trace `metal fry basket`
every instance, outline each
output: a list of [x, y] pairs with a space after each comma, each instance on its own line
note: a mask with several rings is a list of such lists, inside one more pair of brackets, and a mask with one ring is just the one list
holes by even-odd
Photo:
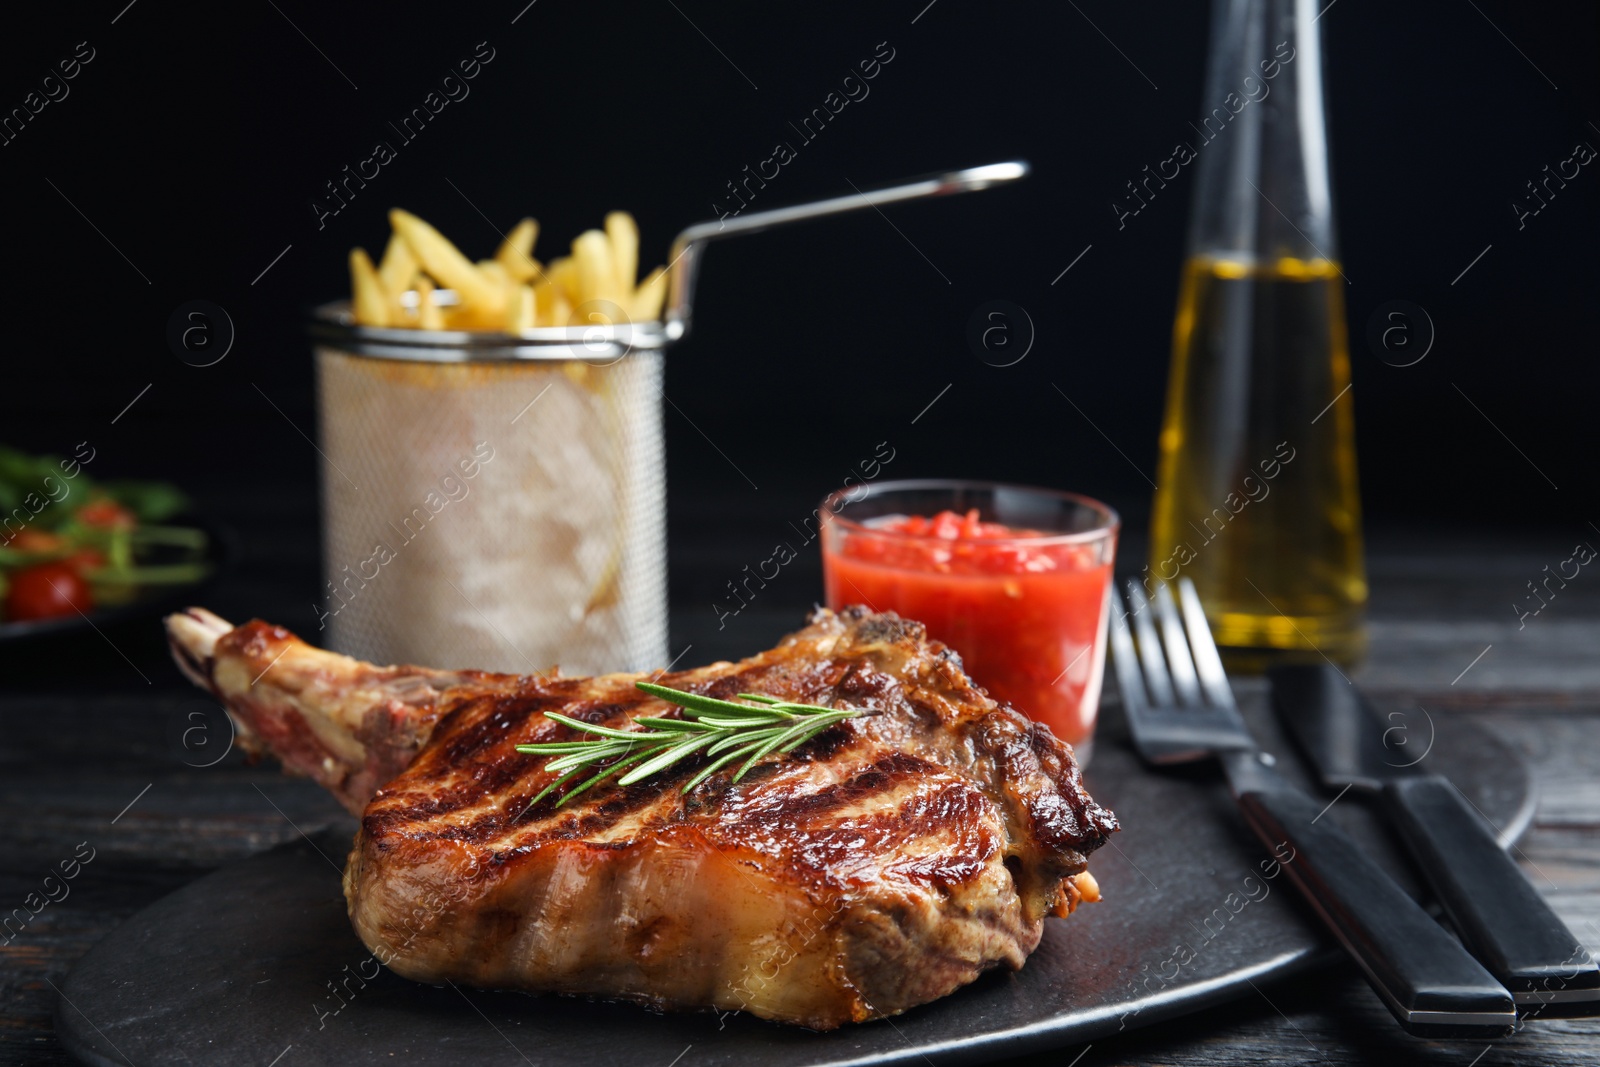
[[[662, 418], [663, 348], [688, 332], [695, 277], [704, 248], [713, 241], [867, 208], [997, 187], [1027, 176], [1027, 163], [1014, 161], [948, 172], [828, 199], [699, 223], [680, 232], [671, 247], [665, 312], [662, 321], [631, 323], [613, 306], [579, 308], [578, 326], [504, 333], [356, 326], [346, 302], [324, 305], [313, 316], [321, 447], [327, 461], [323, 479], [325, 587], [319, 613], [328, 647], [378, 663], [416, 662], [524, 673], [558, 665], [575, 675], [655, 668], [667, 664], [665, 481]], [[456, 294], [438, 289], [435, 301], [449, 307]]]
[[355, 325], [343, 302], [319, 307], [313, 319], [321, 449], [327, 461], [322, 484], [325, 582], [318, 612], [329, 648], [378, 663], [424, 663], [529, 674], [559, 665], [569, 674], [658, 668], [667, 662], [665, 471], [661, 407], [665, 329], [658, 323], [531, 330], [518, 334], [378, 328]]

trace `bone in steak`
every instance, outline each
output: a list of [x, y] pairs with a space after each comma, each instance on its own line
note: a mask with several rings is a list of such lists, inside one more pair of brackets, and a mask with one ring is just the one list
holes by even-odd
[[680, 713], [634, 688], [641, 674], [564, 678], [374, 666], [311, 648], [284, 629], [257, 621], [236, 628], [199, 608], [168, 618], [169, 636], [180, 668], [227, 704], [246, 746], [271, 749], [287, 767], [320, 781], [363, 820], [343, 878], [350, 916], [360, 938], [395, 972], [418, 980], [629, 999], [662, 1008], [744, 1009], [763, 1017], [822, 1029], [897, 1013], [948, 994], [997, 964], [1018, 969], [1039, 942], [1047, 914], [1063, 915], [1094, 888], [1084, 858], [1118, 828], [1114, 816], [1086, 794], [1070, 746], [969, 681], [955, 655], [909, 620], [852, 607], [839, 613], [817, 610], [808, 626], [748, 660], [647, 677], [663, 685], [723, 698], [754, 691], [793, 701], [865, 709], [789, 755], [768, 757], [735, 785], [730, 766], [687, 795], [680, 788], [704, 764], [695, 758], [627, 788], [607, 782], [557, 809], [554, 796], [529, 804], [552, 779], [543, 756], [517, 753], [516, 744], [573, 739], [577, 732], [544, 717], [547, 710], [622, 729], [634, 716]]

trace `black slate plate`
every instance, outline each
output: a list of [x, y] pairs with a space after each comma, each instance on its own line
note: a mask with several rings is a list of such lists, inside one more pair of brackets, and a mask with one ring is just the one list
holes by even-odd
[[[416, 984], [379, 969], [348, 926], [339, 875], [354, 824], [339, 826], [217, 871], [138, 913], [91, 950], [68, 976], [57, 1008], [56, 1031], [71, 1054], [92, 1065], [172, 1063], [293, 1067], [366, 1064], [597, 1065], [783, 1065], [971, 1062], [1078, 1044], [1253, 992], [1252, 985], [1337, 958], [1280, 872], [1274, 879], [1269, 855], [1243, 827], [1222, 784], [1203, 767], [1157, 775], [1142, 769], [1128, 747], [1119, 710], [1110, 704], [1088, 779], [1096, 797], [1116, 810], [1126, 829], [1092, 860], [1106, 899], [1065, 920], [1049, 920], [1042, 945], [1020, 973], [992, 973], [945, 999], [888, 1020], [821, 1034], [732, 1014], [657, 1015], [631, 1006]], [[1512, 842], [1531, 820], [1534, 803], [1528, 771], [1504, 745], [1463, 721], [1434, 726], [1413, 709], [1410, 742], [1433, 749], [1427, 765], [1450, 775]], [[1386, 832], [1353, 794], [1334, 804], [1326, 816], [1358, 834], [1408, 886], [1417, 882]], [[1260, 684], [1236, 685], [1252, 727], [1270, 750], [1289, 753], [1266, 708]]]

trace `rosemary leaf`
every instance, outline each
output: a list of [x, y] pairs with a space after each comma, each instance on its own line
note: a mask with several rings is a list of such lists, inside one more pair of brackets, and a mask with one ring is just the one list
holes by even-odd
[[797, 748], [840, 720], [833, 719], [816, 723], [798, 737], [779, 747], [776, 751], [786, 754]]
[[683, 792], [687, 793], [707, 779], [713, 774], [724, 766], [747, 755], [751, 751], [758, 746], [760, 742], [753, 742], [748, 744], [741, 745], [712, 762], [683, 787]]
[[628, 732], [585, 722], [554, 712], [544, 712], [546, 717], [580, 731], [594, 734], [598, 736], [622, 739], [633, 739], [639, 736], [637, 732]]
[[613, 764], [580, 785], [564, 794], [557, 803], [557, 807], [563, 805], [577, 795], [649, 755], [651, 751], [647, 750]]
[[[633, 751], [634, 745], [597, 743], [589, 750], [565, 755], [551, 761], [546, 766], [547, 770], [562, 771], [575, 766], [580, 767], [590, 765], [598, 761], [626, 755]], [[646, 751], [652, 751], [659, 746], [648, 746]]]
[[702, 716], [697, 721], [721, 730], [733, 730], [768, 727], [782, 724], [793, 719], [793, 715], [768, 716], [741, 718], [733, 718]]
[[740, 746], [748, 742], [753, 742], [758, 744], [777, 733], [782, 733], [782, 728], [775, 728], [765, 730], [741, 732], [731, 732], [721, 740], [712, 745], [707, 751], [707, 755], [714, 755], [730, 748]]
[[708, 745], [717, 738], [712, 734], [702, 734], [679, 744], [665, 747], [665, 750], [643, 765], [631, 771], [618, 782], [622, 785], [631, 785], [674, 764], [693, 752]]
[[703, 723], [697, 719], [674, 719], [643, 717], [639, 717], [632, 720], [637, 724], [645, 725], [668, 731], [681, 732], [687, 732], [715, 730], [715, 726]]
[[736, 783], [761, 760], [774, 752], [787, 754], [835, 724], [864, 714], [858, 710], [795, 703], [765, 694], [740, 693], [738, 702], [685, 692], [646, 682], [635, 684], [642, 691], [683, 709], [683, 718], [637, 717], [629, 725], [646, 729], [618, 729], [588, 723], [553, 711], [545, 716], [591, 738], [517, 745], [517, 752], [555, 757], [544, 765], [547, 772], [561, 774], [530, 801], [529, 808], [588, 770], [598, 772], [561, 795], [556, 806], [626, 770], [616, 781], [620, 786], [632, 785], [698, 754], [717, 757], [695, 774], [682, 788], [686, 794], [725, 766], [741, 759], [745, 761], [732, 779]]
[[572, 770], [551, 782], [529, 802], [528, 809], [524, 809], [524, 814], [546, 796], [577, 776], [582, 771], [581, 767]]
[[760, 744], [732, 779], [735, 783], [741, 780], [748, 771], [763, 757], [787, 742], [805, 733], [813, 724], [802, 721]]
[[681, 691], [646, 682], [640, 682], [635, 685], [642, 691], [683, 708], [687, 711], [702, 714], [722, 714], [731, 713], [741, 717], [764, 710], [759, 707]]

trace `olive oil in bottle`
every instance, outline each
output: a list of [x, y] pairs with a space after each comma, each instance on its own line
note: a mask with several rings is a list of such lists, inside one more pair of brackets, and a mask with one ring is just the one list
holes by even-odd
[[1206, 606], [1216, 639], [1234, 668], [1256, 669], [1295, 653], [1349, 663], [1363, 651], [1362, 618], [1367, 592], [1363, 563], [1342, 291], [1345, 283], [1333, 261], [1287, 258], [1261, 265], [1197, 255], [1185, 266], [1174, 333], [1174, 351], [1153, 520], [1150, 574], [1158, 578], [1190, 577]]
[[1355, 661], [1363, 653], [1367, 587], [1363, 562], [1344, 302], [1345, 278], [1337, 259], [1325, 129], [1316, 5], [1305, 0], [1216, 0], [1204, 102], [1213, 107], [1196, 127], [1197, 174], [1187, 260], [1181, 280], [1152, 524], [1149, 580], [1193, 579], [1227, 664], [1235, 670], [1258, 670], [1284, 659]]

